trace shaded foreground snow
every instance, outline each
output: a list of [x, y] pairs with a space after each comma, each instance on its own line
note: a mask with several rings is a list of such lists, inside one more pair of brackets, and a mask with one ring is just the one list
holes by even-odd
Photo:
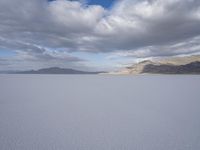
[[200, 94], [199, 90], [200, 84], [200, 76], [123, 76], [71, 75], [0, 75], [0, 149], [3, 150], [98, 150], [195, 150], [200, 149]]

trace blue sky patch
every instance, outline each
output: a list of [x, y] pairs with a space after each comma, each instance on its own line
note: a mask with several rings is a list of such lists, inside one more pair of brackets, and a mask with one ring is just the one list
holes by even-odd
[[104, 7], [105, 8], [110, 8], [116, 0], [88, 0], [88, 4], [91, 5], [100, 5]]
[[[105, 8], [110, 8], [116, 0], [87, 0], [88, 5], [100, 5]], [[55, 0], [48, 0], [49, 2], [53, 1], [57, 1]], [[70, 1], [74, 1], [76, 0], [72, 0]]]
[[16, 53], [14, 51], [8, 50], [4, 50], [0, 49], [0, 57], [8, 57], [15, 56]]

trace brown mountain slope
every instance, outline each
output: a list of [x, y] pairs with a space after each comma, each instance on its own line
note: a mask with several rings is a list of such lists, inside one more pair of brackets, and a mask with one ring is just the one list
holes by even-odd
[[143, 61], [121, 70], [115, 73], [116, 74], [142, 74], [146, 73], [167, 74], [200, 74], [200, 71], [198, 71], [200, 66], [200, 55], [194, 55], [196, 56], [178, 57], [169, 58], [161, 59], [155, 59], [150, 61], [150, 60]]

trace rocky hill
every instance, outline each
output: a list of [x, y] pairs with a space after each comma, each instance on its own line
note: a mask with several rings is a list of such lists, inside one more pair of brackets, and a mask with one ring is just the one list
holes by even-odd
[[174, 65], [160, 64], [162, 65], [149, 64], [145, 66], [144, 67], [141, 73], [145, 73], [160, 74], [200, 74], [200, 62], [198, 61], [190, 63], [189, 64], [181, 65]]
[[47, 68], [36, 70], [22, 71], [18, 71], [12, 73], [16, 74], [98, 74], [103, 72], [90, 72], [77, 70], [65, 68], [53, 67], [49, 68]]
[[149, 73], [154, 74], [200, 74], [200, 56], [198, 55], [194, 56], [182, 57], [177, 57], [161, 59], [148, 60], [140, 62], [131, 66], [121, 70], [115, 73], [116, 74], [145, 74]]

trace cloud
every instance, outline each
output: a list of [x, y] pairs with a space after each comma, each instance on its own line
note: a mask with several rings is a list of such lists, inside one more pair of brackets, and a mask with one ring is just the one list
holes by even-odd
[[200, 34], [200, 29], [199, 27], [200, 23], [200, 19], [198, 15], [200, 8], [200, 2], [193, 0], [162, 0], [140, 1], [125, 0], [120, 2], [111, 10], [111, 14], [104, 19], [98, 25], [97, 32], [102, 36], [101, 40], [98, 40], [102, 43], [96, 45], [100, 45], [100, 49], [117, 50], [132, 50], [140, 47], [153, 46], [168, 44], [179, 42], [183, 40], [197, 36]]
[[[48, 3], [47, 1], [37, 0], [34, 1], [30, 0], [18, 0], [14, 1], [8, 0], [0, 0], [0, 19], [2, 20], [0, 23], [0, 49], [6, 49], [15, 51], [17, 55], [13, 58], [5, 59], [4, 62], [8, 62], [14, 64], [24, 63], [31, 64], [37, 68], [44, 64], [47, 66], [56, 65], [62, 66], [73, 67], [80, 63], [84, 59], [75, 57], [68, 53], [68, 51], [74, 51], [78, 50], [79, 43], [78, 38], [83, 35], [91, 32], [93, 24], [101, 17], [101, 11], [105, 11], [102, 7], [98, 6], [94, 6], [88, 7], [84, 6], [79, 2], [75, 2], [61, 0]], [[20, 68], [24, 68], [24, 65], [20, 65]]]
[[14, 49], [13, 51], [15, 52], [15, 56], [12, 55], [12, 57], [7, 56], [6, 58], [1, 58], [0, 60], [1, 70], [9, 70], [7, 69], [15, 70], [19, 68], [19, 65], [21, 70], [28, 68], [37, 69], [45, 67], [57, 66], [66, 67], [78, 67], [75, 65], [81, 62], [85, 62], [86, 60], [73, 56], [72, 56], [65, 51], [61, 50], [53, 50], [33, 44], [34, 43], [25, 43], [20, 41], [12, 40], [8, 40], [1, 38], [0, 39], [0, 48], [5, 49]]
[[[85, 2], [81, 1], [58, 0], [49, 2], [44, 0], [0, 0], [0, 49], [14, 50], [17, 54], [14, 59], [16, 63], [19, 59], [33, 65], [34, 60], [41, 64], [49, 61], [51, 65], [56, 64], [68, 63], [70, 65], [76, 63], [80, 65], [82, 58], [78, 58], [72, 55], [75, 52], [107, 53], [117, 54], [123, 53], [129, 57], [137, 58], [170, 56], [186, 54], [190, 55], [195, 54], [200, 52], [199, 46], [200, 40], [200, 0], [120, 0], [116, 2], [112, 8], [108, 10], [98, 5], [89, 5]], [[10, 58], [8, 61], [13, 62]]]
[[1, 16], [1, 20], [4, 20], [0, 24], [0, 32], [2, 37], [9, 39], [11, 38], [31, 43], [37, 44], [42, 46], [53, 47], [58, 48], [63, 47], [67, 49], [76, 49], [78, 45], [79, 40], [78, 39], [86, 34], [90, 34], [92, 30], [93, 26], [95, 26], [97, 21], [102, 17], [104, 9], [99, 6], [93, 6], [87, 7], [79, 3], [81, 2], [60, 0], [49, 3], [41, 0], [34, 0], [36, 1], [28, 0], [18, 0], [14, 1], [8, 0], [1, 0], [0, 3]]

